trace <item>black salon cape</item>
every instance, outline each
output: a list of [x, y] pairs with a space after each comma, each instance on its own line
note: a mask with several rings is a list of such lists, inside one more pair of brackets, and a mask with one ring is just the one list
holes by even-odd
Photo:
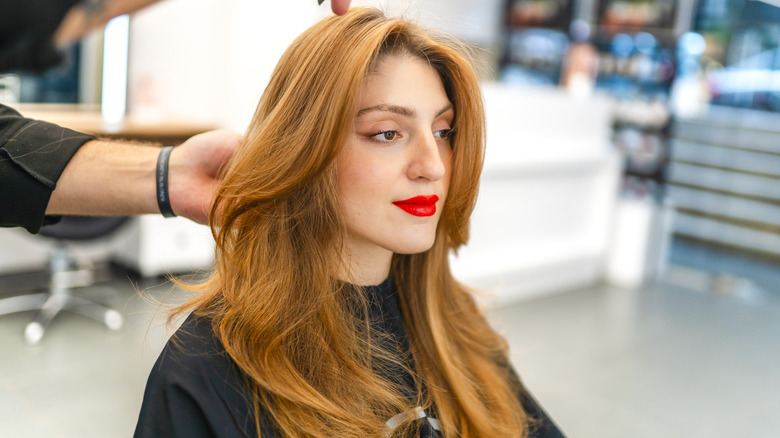
[[[247, 390], [240, 370], [224, 351], [219, 340], [214, 338], [210, 321], [190, 316], [174, 336], [176, 341], [169, 341], [154, 366], [149, 377], [134, 438], [163, 438], [254, 437], [256, 433], [250, 395]], [[408, 340], [403, 324], [397, 296], [393, 291], [391, 278], [379, 285], [367, 288], [371, 305], [369, 311], [377, 329], [393, 335], [397, 341], [394, 347], [408, 350]], [[530, 396], [520, 394], [526, 412], [538, 420], [530, 438], [558, 438], [563, 436], [546, 414]], [[420, 419], [420, 437], [432, 438], [441, 437], [428, 417], [436, 417], [434, 413], [426, 412], [427, 417]], [[390, 371], [392, 378], [400, 383], [405, 382], [413, 393], [413, 378], [404, 371], [397, 369]], [[261, 426], [264, 438], [281, 436], [261, 411]]]
[[51, 195], [62, 172], [73, 156], [84, 143], [95, 138], [91, 135], [79, 133], [50, 123], [25, 118], [13, 109], [0, 104], [0, 227], [23, 227], [32, 233], [38, 232], [42, 225], [55, 222], [60, 218], [44, 215]]

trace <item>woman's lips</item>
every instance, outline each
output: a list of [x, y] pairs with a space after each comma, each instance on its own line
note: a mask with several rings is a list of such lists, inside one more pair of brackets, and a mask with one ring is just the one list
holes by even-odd
[[422, 217], [431, 216], [436, 213], [436, 203], [439, 198], [437, 195], [429, 195], [425, 196], [417, 196], [405, 200], [392, 202], [393, 204], [409, 214]]

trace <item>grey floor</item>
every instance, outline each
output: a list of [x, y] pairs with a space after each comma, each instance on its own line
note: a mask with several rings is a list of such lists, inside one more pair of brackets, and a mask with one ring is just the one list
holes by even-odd
[[[618, 290], [602, 286], [560, 293], [495, 310], [490, 317], [510, 341], [513, 361], [534, 395], [569, 437], [703, 437], [779, 437], [780, 433], [780, 278], [776, 266], [726, 260], [723, 272], [734, 266], [737, 271], [717, 276], [705, 274], [699, 265], [678, 260], [664, 282], [636, 291]], [[157, 302], [171, 302], [183, 296], [158, 280], [134, 285], [126, 278], [117, 278], [111, 283], [118, 291], [114, 298], [126, 316], [126, 326], [116, 333], [81, 317], [66, 314], [56, 319], [39, 346], [28, 347], [21, 335], [30, 313], [0, 316], [0, 438], [13, 437], [129, 437], [132, 433], [148, 372], [171, 329], [165, 327], [165, 313]]]

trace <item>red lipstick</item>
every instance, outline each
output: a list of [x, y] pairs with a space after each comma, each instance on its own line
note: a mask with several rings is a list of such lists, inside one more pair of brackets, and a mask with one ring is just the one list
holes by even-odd
[[430, 195], [426, 196], [417, 196], [404, 200], [392, 202], [393, 204], [411, 215], [425, 217], [434, 215], [436, 212], [436, 203], [439, 198], [437, 195]]

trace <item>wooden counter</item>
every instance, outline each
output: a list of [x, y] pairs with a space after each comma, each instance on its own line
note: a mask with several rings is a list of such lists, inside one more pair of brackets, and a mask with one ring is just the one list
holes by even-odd
[[26, 117], [53, 123], [81, 132], [92, 134], [102, 138], [109, 138], [158, 143], [169, 145], [180, 144], [191, 136], [217, 128], [212, 125], [197, 124], [179, 120], [164, 120], [156, 121], [140, 120], [129, 115], [119, 123], [115, 125], [106, 124], [103, 120], [98, 105], [50, 104], [18, 104], [12, 106]]

